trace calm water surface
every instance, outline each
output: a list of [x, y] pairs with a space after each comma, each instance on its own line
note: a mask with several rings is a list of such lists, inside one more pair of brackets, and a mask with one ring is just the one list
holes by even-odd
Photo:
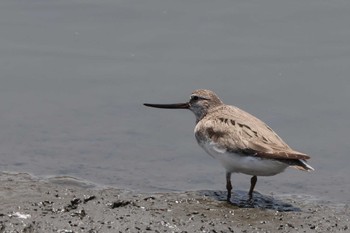
[[[317, 171], [309, 174], [291, 169], [277, 176], [260, 178], [256, 189], [263, 193], [304, 194], [344, 202], [349, 200], [350, 185], [349, 181], [350, 77], [350, 1], [285, 1], [277, 0], [257, 1], [222, 1], [104, 0], [60, 0], [56, 1], [38, 0], [1, 0], [0, 8], [0, 171], [28, 172], [41, 176], [73, 176], [101, 184], [141, 191], [225, 190], [224, 169], [197, 145], [193, 135], [194, 117], [189, 111], [148, 109], [142, 106], [143, 102], [167, 103], [186, 101], [193, 89], [206, 88], [214, 90], [226, 103], [235, 105], [257, 116], [266, 122], [295, 149], [312, 155], [310, 163]], [[235, 189], [248, 190], [250, 177], [243, 175], [233, 175], [232, 179]]]

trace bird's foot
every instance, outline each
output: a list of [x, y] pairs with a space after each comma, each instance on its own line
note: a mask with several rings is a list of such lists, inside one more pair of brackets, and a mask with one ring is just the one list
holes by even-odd
[[254, 204], [254, 199], [250, 197], [247, 201], [247, 204], [251, 206], [255, 205]]
[[250, 208], [254, 208], [255, 206], [255, 201], [253, 197], [253, 195], [249, 195], [249, 198], [246, 200], [245, 205]]

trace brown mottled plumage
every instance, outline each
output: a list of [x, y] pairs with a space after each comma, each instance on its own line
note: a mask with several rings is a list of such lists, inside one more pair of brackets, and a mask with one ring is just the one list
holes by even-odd
[[277, 174], [283, 171], [286, 167], [291, 166], [298, 169], [306, 171], [315, 170], [304, 161], [311, 158], [305, 154], [296, 151], [290, 148], [270, 127], [260, 120], [252, 115], [234, 106], [226, 105], [219, 99], [215, 93], [209, 90], [200, 89], [193, 92], [190, 101], [186, 103], [176, 104], [145, 104], [146, 106], [160, 108], [176, 108], [189, 109], [195, 114], [196, 118], [195, 136], [200, 146], [209, 154], [215, 158], [219, 159], [226, 170], [226, 175], [227, 199], [230, 203], [232, 185], [230, 178], [232, 173], [237, 172], [252, 175], [251, 186], [249, 192], [249, 198], [251, 201], [254, 188], [257, 181], [257, 176], [268, 176]]

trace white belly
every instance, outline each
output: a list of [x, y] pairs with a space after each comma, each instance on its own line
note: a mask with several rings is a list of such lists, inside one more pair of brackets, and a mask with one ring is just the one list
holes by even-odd
[[284, 171], [288, 166], [287, 164], [271, 159], [264, 159], [257, 157], [251, 156], [239, 155], [234, 153], [230, 153], [225, 150], [220, 148], [214, 143], [200, 143], [200, 146], [209, 154], [213, 157], [219, 160], [226, 170], [228, 172], [237, 173], [241, 173], [249, 175], [264, 176], [270, 176], [275, 175]]

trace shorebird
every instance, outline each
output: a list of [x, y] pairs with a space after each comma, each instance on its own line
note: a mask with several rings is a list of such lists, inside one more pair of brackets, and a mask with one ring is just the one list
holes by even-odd
[[252, 201], [254, 188], [257, 182], [257, 176], [272, 176], [282, 172], [289, 166], [304, 171], [310, 171], [315, 170], [305, 162], [310, 158], [308, 155], [299, 152], [292, 149], [266, 124], [254, 116], [242, 110], [237, 107], [224, 104], [213, 91], [202, 89], [192, 92], [189, 102], [173, 104], [153, 104], [145, 103], [144, 105], [150, 107], [172, 109], [188, 109], [192, 111], [196, 118], [196, 125], [194, 131], [195, 137], [199, 145], [211, 156], [219, 160], [226, 170], [226, 179], [227, 201], [231, 203], [231, 189], [232, 191], [231, 176], [232, 173], [241, 173], [251, 175], [251, 185], [248, 193], [249, 197], [248, 201]]

